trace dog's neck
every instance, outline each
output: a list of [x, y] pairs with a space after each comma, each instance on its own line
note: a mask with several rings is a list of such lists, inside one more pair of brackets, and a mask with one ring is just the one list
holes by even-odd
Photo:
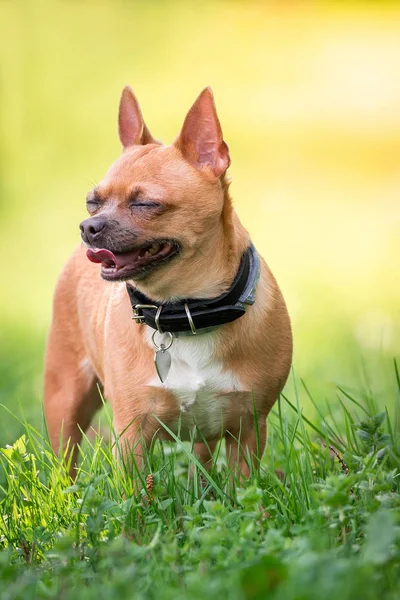
[[250, 243], [249, 235], [242, 225], [232, 206], [229, 196], [226, 188], [223, 211], [215, 232], [205, 244], [195, 252], [195, 256], [188, 261], [178, 261], [167, 270], [166, 274], [159, 275], [155, 273], [146, 281], [133, 282], [134, 286], [146, 296], [158, 302], [172, 302], [176, 300], [187, 298], [215, 298], [228, 290], [238, 270], [241, 258]]

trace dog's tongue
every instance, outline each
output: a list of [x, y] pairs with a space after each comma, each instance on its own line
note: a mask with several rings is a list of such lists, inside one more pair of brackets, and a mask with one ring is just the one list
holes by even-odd
[[100, 263], [107, 267], [109, 267], [117, 265], [117, 260], [115, 256], [111, 251], [104, 249], [92, 250], [94, 249], [87, 249], [87, 258], [92, 262], [96, 263]]
[[87, 251], [87, 258], [92, 262], [97, 263], [101, 263], [104, 268], [113, 267], [122, 268], [130, 262], [136, 259], [140, 252], [140, 248], [130, 252], [120, 254], [116, 254], [106, 249], [90, 249], [90, 247]]

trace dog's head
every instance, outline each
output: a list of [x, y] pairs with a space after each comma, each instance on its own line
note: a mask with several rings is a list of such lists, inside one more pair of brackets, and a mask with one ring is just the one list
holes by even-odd
[[87, 196], [87, 207], [90, 217], [80, 224], [82, 240], [88, 245], [88, 259], [101, 264], [101, 276], [108, 281], [132, 280], [148, 290], [163, 281], [176, 281], [180, 278], [197, 278], [204, 275], [204, 267], [209, 266], [221, 233], [224, 229], [224, 207], [226, 203], [227, 187], [224, 176], [230, 162], [228, 148], [223, 139], [212, 93], [209, 88], [204, 89], [187, 114], [180, 134], [172, 145], [164, 146], [153, 138], [143, 120], [139, 105], [131, 89], [127, 86], [122, 93], [119, 111], [119, 135], [124, 152], [111, 167], [102, 181]]

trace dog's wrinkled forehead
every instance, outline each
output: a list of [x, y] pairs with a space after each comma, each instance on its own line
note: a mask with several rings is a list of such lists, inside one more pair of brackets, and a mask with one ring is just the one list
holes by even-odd
[[203, 191], [210, 187], [210, 181], [205, 178], [183, 159], [178, 149], [172, 145], [168, 146], [153, 144], [149, 144], [145, 146], [135, 146], [125, 149], [122, 154], [113, 164], [98, 187], [107, 195], [123, 197], [132, 189], [138, 186], [146, 188], [157, 188], [161, 194], [167, 198], [179, 202], [180, 197], [187, 197], [189, 188], [194, 193]]
[[125, 185], [135, 179], [152, 178], [157, 177], [165, 159], [165, 146], [150, 144], [145, 146], [133, 146], [124, 150], [122, 154], [111, 166], [107, 172], [103, 182], [107, 184], [122, 178], [122, 185]]

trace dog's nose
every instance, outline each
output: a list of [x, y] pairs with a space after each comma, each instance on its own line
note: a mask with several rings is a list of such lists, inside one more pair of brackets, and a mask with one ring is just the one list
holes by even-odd
[[100, 235], [103, 231], [106, 225], [106, 220], [102, 217], [93, 217], [85, 220], [80, 224], [81, 236], [84, 242], [91, 245], [98, 239]]

